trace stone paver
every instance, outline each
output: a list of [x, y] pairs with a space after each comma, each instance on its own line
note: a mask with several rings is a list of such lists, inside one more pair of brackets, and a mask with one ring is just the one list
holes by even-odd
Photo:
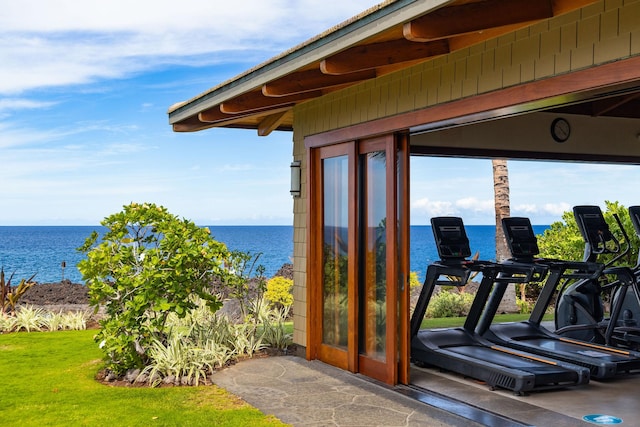
[[285, 423], [297, 426], [347, 426], [351, 427], [382, 426], [410, 427], [415, 426], [470, 426], [479, 425], [453, 414], [424, 404], [348, 372], [340, 370], [317, 361], [309, 361], [295, 356], [284, 356], [247, 360], [215, 374], [213, 378], [216, 384], [237, 395], [266, 414], [272, 414]]

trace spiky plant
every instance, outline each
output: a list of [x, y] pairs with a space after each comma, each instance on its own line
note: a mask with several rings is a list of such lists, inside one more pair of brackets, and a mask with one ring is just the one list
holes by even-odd
[[28, 332], [41, 330], [44, 325], [45, 311], [42, 309], [31, 306], [22, 306], [15, 314], [15, 330], [18, 331], [24, 330]]
[[0, 270], [0, 309], [2, 313], [16, 312], [16, 308], [20, 299], [26, 291], [34, 285], [33, 279], [35, 274], [28, 279], [21, 279], [18, 286], [12, 286], [11, 283], [15, 273], [12, 273], [8, 280], [5, 282], [5, 273], [3, 267]]

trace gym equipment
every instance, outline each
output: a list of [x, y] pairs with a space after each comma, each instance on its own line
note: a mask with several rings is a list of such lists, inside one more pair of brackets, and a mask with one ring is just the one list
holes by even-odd
[[542, 290], [527, 321], [491, 324], [509, 283], [504, 282], [496, 283], [476, 331], [488, 340], [505, 346], [551, 358], [573, 363], [588, 368], [592, 379], [606, 379], [621, 374], [626, 374], [640, 371], [640, 353], [564, 338], [553, 333], [541, 325], [545, 313], [552, 301], [559, 282], [565, 280], [597, 280], [604, 268], [603, 264], [592, 262], [579, 262], [540, 258], [535, 258], [539, 253], [536, 237], [529, 219], [520, 217], [511, 217], [502, 219], [502, 227], [513, 257], [504, 264], [517, 263], [522, 265], [541, 266], [549, 269]]
[[[613, 305], [620, 305], [619, 314], [613, 334], [613, 339], [617, 341], [627, 343], [631, 342], [636, 343], [640, 341], [639, 334], [640, 336], [640, 296], [634, 286], [627, 286], [624, 290], [619, 289], [614, 293], [613, 300]], [[640, 237], [640, 206], [630, 206], [628, 210], [636, 235]], [[636, 264], [632, 269], [634, 273], [636, 284], [640, 283], [640, 251]], [[623, 300], [619, 301], [620, 297]]]
[[[561, 287], [556, 307], [556, 334], [575, 339], [618, 347], [640, 349], [640, 329], [628, 326], [619, 327], [619, 321], [625, 321], [621, 316], [624, 302], [629, 291], [638, 295], [638, 284], [633, 270], [628, 267], [608, 267], [629, 252], [629, 239], [619, 218], [613, 215], [627, 243], [625, 249], [610, 231], [599, 206], [575, 206], [574, 213], [577, 224], [585, 243], [584, 261], [595, 262], [600, 255], [608, 254], [616, 255], [607, 265], [599, 279], [578, 281], [565, 288]], [[609, 319], [604, 317], [604, 307], [602, 295], [607, 293], [611, 295], [611, 311]], [[602, 284], [607, 276], [614, 276], [614, 280]]]
[[[531, 391], [562, 388], [584, 384], [589, 381], [589, 370], [576, 365], [493, 344], [475, 332], [475, 328], [494, 283], [505, 281], [512, 282], [530, 281], [537, 270], [530, 266], [514, 265], [503, 265], [488, 261], [467, 260], [471, 253], [465, 229], [461, 217], [438, 217], [430, 219], [440, 260], [428, 266], [424, 284], [411, 320], [411, 359], [417, 365], [430, 365], [486, 382], [491, 389], [500, 388], [511, 390], [518, 395]], [[473, 272], [482, 273], [482, 279], [463, 327], [432, 329], [419, 329], [436, 286], [464, 286]]]

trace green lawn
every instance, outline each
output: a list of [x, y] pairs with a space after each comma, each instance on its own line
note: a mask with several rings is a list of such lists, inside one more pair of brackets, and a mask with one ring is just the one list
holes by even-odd
[[[462, 326], [466, 318], [464, 317], [451, 317], [449, 318], [428, 318], [424, 319], [421, 325], [421, 329], [430, 329]], [[504, 314], [500, 315], [496, 315], [492, 323], [500, 323], [520, 321], [528, 319], [530, 315], [528, 314]], [[543, 320], [553, 320], [553, 314], [548, 314], [544, 316]]]
[[0, 335], [0, 382], [2, 389], [0, 396], [0, 425], [43, 426], [186, 426], [278, 426], [285, 425], [272, 417], [268, 417], [231, 394], [215, 386], [190, 387], [140, 388], [111, 387], [100, 384], [93, 379], [101, 365], [101, 353], [92, 338], [96, 331], [82, 331], [16, 333]]

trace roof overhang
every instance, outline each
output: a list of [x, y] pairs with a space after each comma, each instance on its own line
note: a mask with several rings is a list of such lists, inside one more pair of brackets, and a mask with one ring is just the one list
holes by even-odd
[[390, 0], [380, 4], [300, 45], [293, 48], [187, 101], [173, 105], [169, 110], [169, 121], [175, 132], [190, 132], [216, 127], [256, 129], [262, 137], [276, 130], [291, 130], [293, 126], [293, 106], [327, 94], [479, 43], [596, 2], [596, 0]]

